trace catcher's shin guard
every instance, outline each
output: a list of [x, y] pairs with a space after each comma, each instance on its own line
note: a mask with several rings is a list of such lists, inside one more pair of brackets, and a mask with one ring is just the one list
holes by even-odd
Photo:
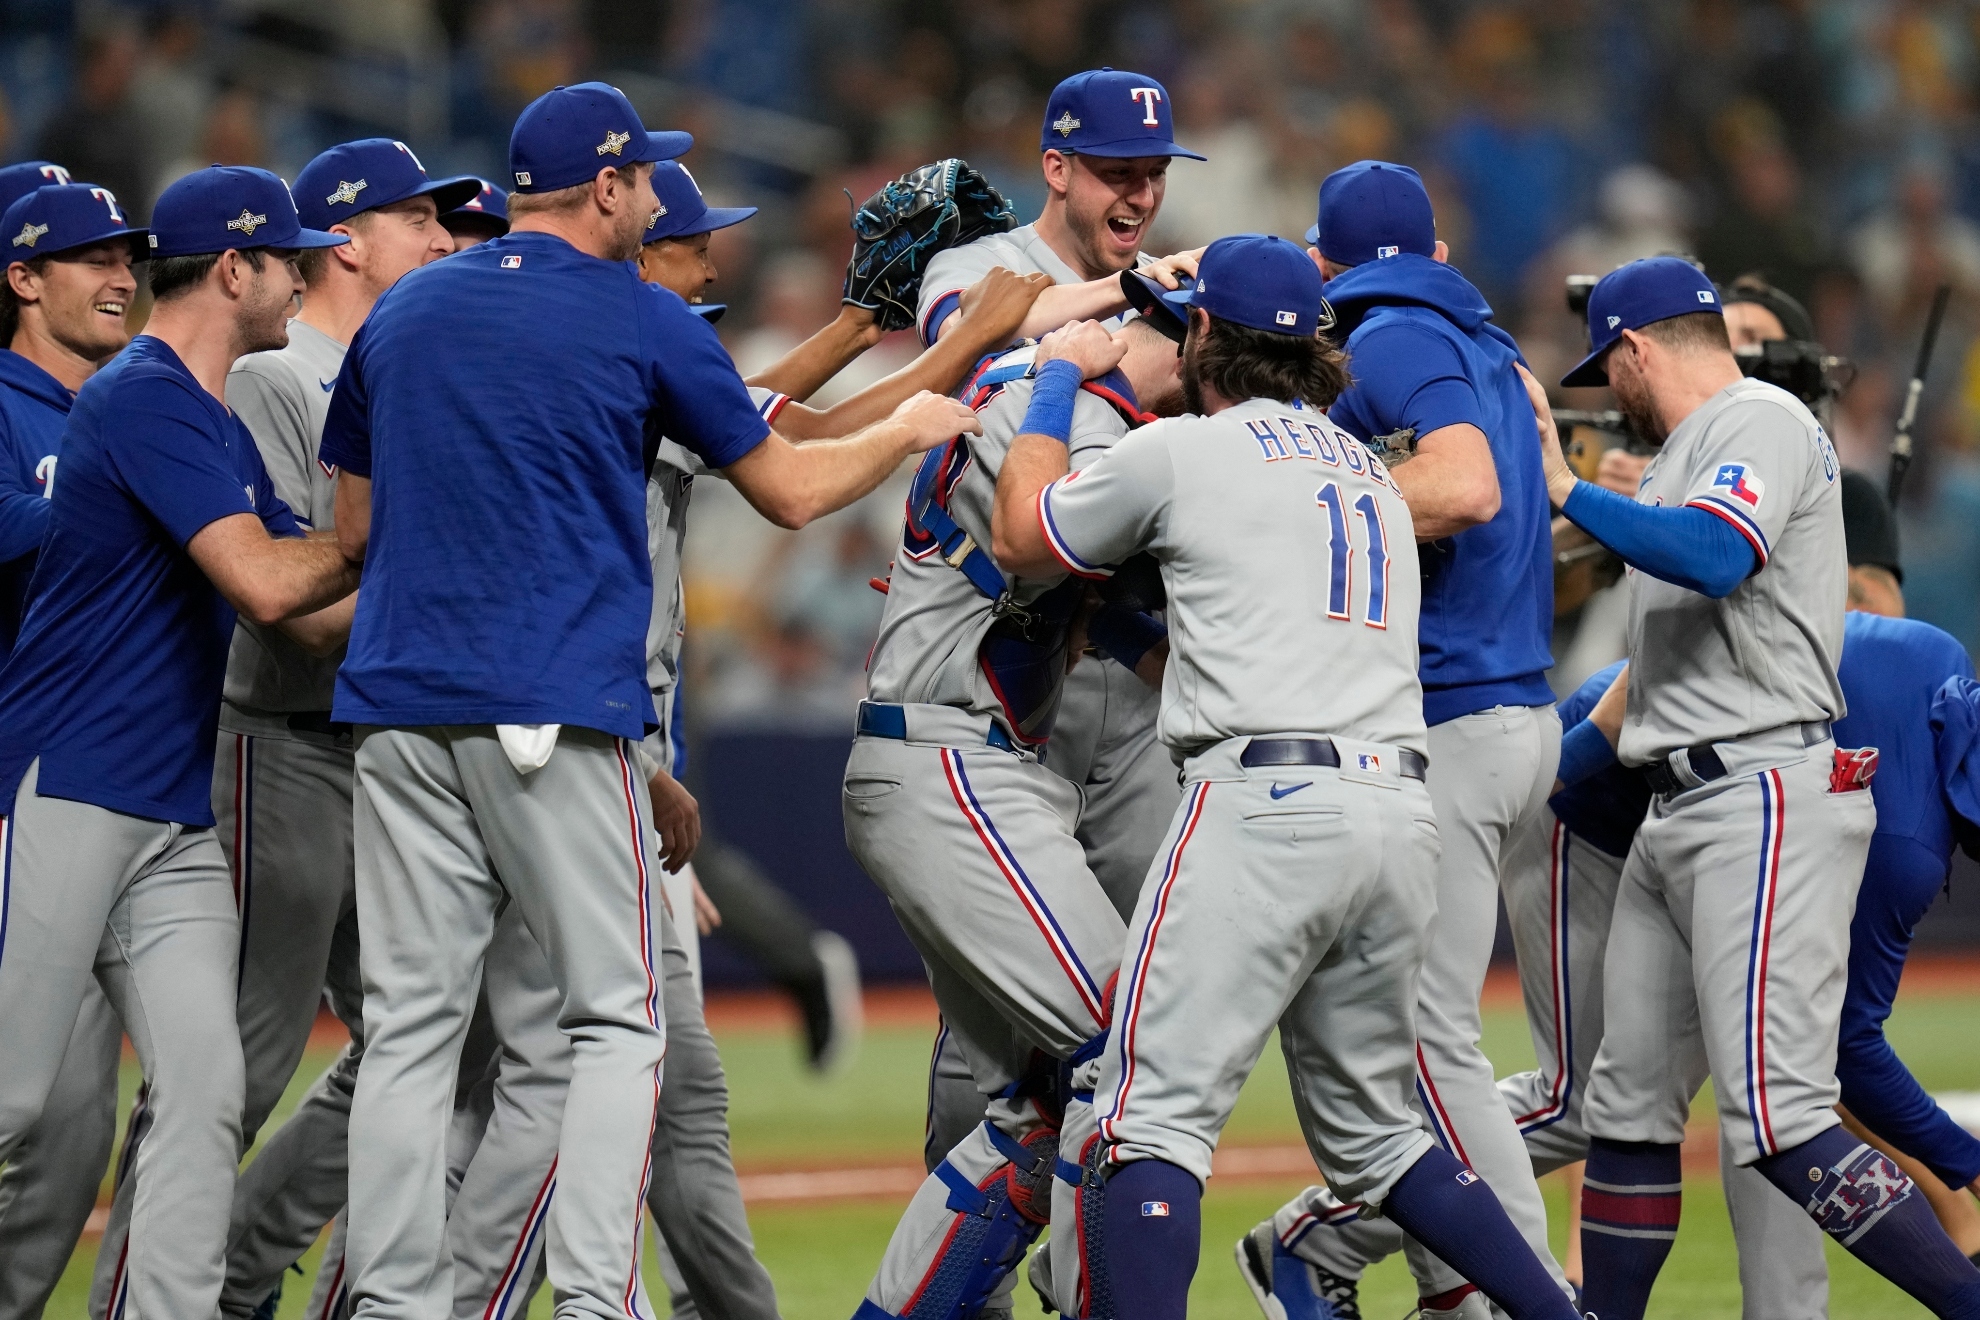
[[[945, 1207], [951, 1220], [934, 1253], [897, 1312], [870, 1298], [863, 1300], [852, 1320], [972, 1320], [1019, 1262], [1050, 1216], [1050, 1181], [1059, 1146], [1057, 1133], [1039, 1129], [1021, 1142], [987, 1122], [934, 1170], [932, 1177], [947, 1189]], [[969, 1157], [988, 1154], [995, 1162], [986, 1175], [973, 1182], [954, 1162], [977, 1163]], [[887, 1253], [893, 1258], [911, 1224], [905, 1219]], [[873, 1287], [884, 1296], [888, 1290], [888, 1262], [883, 1262], [881, 1275]], [[975, 1140], [979, 1135], [987, 1144], [987, 1150]]]

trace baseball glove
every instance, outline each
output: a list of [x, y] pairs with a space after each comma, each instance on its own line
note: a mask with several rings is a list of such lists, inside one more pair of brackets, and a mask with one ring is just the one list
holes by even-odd
[[851, 221], [856, 240], [845, 278], [843, 301], [876, 312], [883, 331], [905, 329], [915, 324], [921, 281], [934, 254], [1016, 226], [1016, 216], [1006, 199], [977, 171], [956, 157], [917, 168], [883, 187], [858, 208]]

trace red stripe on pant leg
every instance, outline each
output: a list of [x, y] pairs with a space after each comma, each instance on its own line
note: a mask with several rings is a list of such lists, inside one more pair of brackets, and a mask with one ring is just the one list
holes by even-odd
[[1766, 997], [1770, 962], [1772, 926], [1778, 891], [1780, 860], [1784, 845], [1785, 815], [1785, 796], [1784, 785], [1778, 770], [1769, 770], [1765, 775], [1771, 784], [1774, 795], [1772, 845], [1766, 894], [1766, 914], [1763, 922], [1759, 973], [1757, 983], [1758, 1011], [1756, 1029], [1757, 1088], [1761, 1123], [1765, 1135], [1767, 1154], [1778, 1152], [1778, 1142], [1772, 1129], [1765, 1057], [1767, 1046]]
[[1416, 1047], [1417, 1065], [1422, 1091], [1429, 1099], [1434, 1112], [1433, 1119], [1447, 1138], [1453, 1154], [1469, 1168], [1470, 1162], [1454, 1125], [1451, 1120], [1431, 1077], [1420, 1041]]
[[[485, 1320], [492, 1320], [506, 1311], [506, 1295], [513, 1286], [515, 1276], [533, 1234], [533, 1226], [555, 1184], [558, 1157], [554, 1157], [520, 1228], [509, 1260], [498, 1280], [483, 1314]], [[340, 1257], [338, 1269], [341, 1275], [343, 1265]]]
[[[651, 930], [650, 875], [643, 846], [644, 840], [635, 793], [638, 779], [627, 756], [624, 740], [615, 740], [615, 750], [621, 764], [636, 875], [641, 954], [648, 985], [646, 1007], [649, 1023], [660, 1029], [660, 985], [653, 965]], [[652, 1166], [651, 1145], [648, 1141], [633, 1210], [629, 1271], [623, 1300], [627, 1314], [637, 1316], [636, 1299], [639, 1281], [640, 1251], [646, 1195], [650, 1184]], [[663, 1048], [662, 1064], [653, 1068], [653, 1101], [647, 1128], [649, 1135], [657, 1118], [665, 1053]]]
[[345, 1256], [340, 1252], [335, 1262], [335, 1272], [330, 1286], [325, 1295], [324, 1309], [319, 1315], [319, 1320], [332, 1320], [338, 1309], [338, 1296], [343, 1284], [346, 1263]]

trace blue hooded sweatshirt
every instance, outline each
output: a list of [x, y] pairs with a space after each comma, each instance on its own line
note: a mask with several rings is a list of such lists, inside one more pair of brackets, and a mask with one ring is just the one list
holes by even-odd
[[0, 665], [6, 662], [18, 634], [30, 581], [48, 520], [56, 462], [66, 421], [75, 396], [48, 373], [20, 354], [0, 349]]
[[1550, 515], [1532, 406], [1513, 364], [1523, 360], [1512, 337], [1491, 322], [1492, 311], [1481, 295], [1455, 268], [1423, 256], [1403, 254], [1348, 269], [1323, 287], [1339, 319], [1335, 334], [1346, 334], [1354, 385], [1328, 410], [1330, 418], [1363, 441], [1413, 427], [1418, 438], [1444, 426], [1466, 423], [1479, 427], [1490, 443], [1501, 494], [1501, 510], [1489, 522], [1419, 547], [1424, 579], [1419, 637], [1426, 723], [1433, 725], [1499, 705], [1549, 706], [1554, 700], [1546, 681], [1553, 610]]

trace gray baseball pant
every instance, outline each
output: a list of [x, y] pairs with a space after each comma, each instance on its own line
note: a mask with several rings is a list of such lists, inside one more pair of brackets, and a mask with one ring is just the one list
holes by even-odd
[[1148, 1158], [1172, 1163], [1207, 1182], [1217, 1138], [1275, 1025], [1280, 1032], [1297, 1111], [1311, 1152], [1332, 1186], [1375, 1204], [1433, 1142], [1411, 1105], [1418, 970], [1427, 950], [1439, 845], [1431, 798], [1422, 783], [1401, 777], [1395, 748], [1335, 738], [1345, 764], [1364, 752], [1380, 758], [1381, 772], [1307, 765], [1246, 769], [1239, 759], [1248, 739], [1232, 739], [1189, 761], [1185, 795], [1137, 908], [1094, 1102], [1098, 1134], [1115, 1166]]
[[229, 872], [213, 831], [133, 817], [88, 804], [37, 795], [39, 761], [30, 766], [0, 831], [0, 881], [6, 922], [0, 943], [0, 1059], [0, 1160], [6, 1159], [39, 1118], [61, 1071], [92, 973], [130, 1036], [150, 1086], [153, 1136], [137, 1154], [129, 1247], [124, 1256], [134, 1314], [157, 1319], [211, 1314], [222, 1284], [225, 1226], [239, 1152], [244, 1069], [233, 1009], [238, 927]]
[[1804, 749], [1799, 726], [1716, 746], [1727, 776], [1653, 801], [1624, 866], [1606, 956], [1605, 1033], [1590, 1076], [1583, 1121], [1591, 1136], [1631, 1142], [1681, 1143], [1691, 1100], [1708, 1067], [1734, 1163], [1744, 1165], [1799, 1144], [1837, 1124], [1835, 1062], [1849, 947], [1849, 927], [1876, 816], [1869, 790], [1831, 791], [1834, 743], [1826, 738]]
[[1124, 921], [1131, 919], [1143, 883], [1182, 794], [1177, 765], [1155, 733], [1161, 694], [1118, 663], [1104, 657], [1085, 656], [1068, 676], [1046, 756], [1046, 766], [1084, 789], [1085, 800], [1076, 835], [1086, 852], [1088, 865]]
[[[223, 731], [218, 735], [212, 796], [216, 833], [235, 878], [241, 923], [236, 1008], [247, 1074], [242, 1143], [251, 1145], [296, 1072], [329, 981], [357, 981], [357, 936], [351, 827], [353, 752], [327, 738], [268, 737]], [[237, 1190], [221, 1309], [230, 1316], [249, 1316], [313, 1240], [320, 1217], [298, 1247], [299, 1225], [327, 1201], [332, 1210], [345, 1199], [342, 1178], [324, 1182], [320, 1175], [331, 1167], [341, 1176], [341, 1152], [330, 1158], [301, 1148], [304, 1141], [343, 1140], [310, 1119], [295, 1131], [281, 1133], [254, 1159]], [[134, 1187], [123, 1179], [116, 1188], [92, 1287], [93, 1320], [114, 1316], [125, 1306], [117, 1269]], [[361, 1040], [358, 994], [334, 999], [354, 1040]], [[317, 1182], [283, 1185], [282, 1177], [307, 1178], [318, 1173]]]
[[558, 1147], [559, 1191], [548, 1214], [548, 1269], [560, 1320], [591, 1316], [630, 1320], [639, 1306], [643, 1205], [664, 1048], [655, 842], [634, 742], [566, 726], [548, 763], [525, 777], [510, 764], [493, 725], [364, 729], [358, 738], [355, 825], [366, 1043], [350, 1119], [350, 1211], [347, 1250], [354, 1316], [442, 1320], [453, 1311], [453, 1270], [446, 1250], [447, 1150], [461, 1051], [500, 906], [510, 901], [543, 948], [562, 997], [557, 1022], [573, 1043], [574, 1062]]
[[[567, 1037], [555, 1027], [558, 997], [545, 956], [514, 913], [503, 913], [487, 958], [486, 991], [501, 1047], [489, 1079], [457, 1118], [453, 1146], [463, 1166], [447, 1228], [455, 1281], [454, 1315], [460, 1320], [504, 1320], [525, 1315], [539, 1275], [545, 1215], [560, 1182], [555, 1145], [574, 1059]], [[726, 1079], [702, 1010], [686, 949], [670, 913], [663, 912], [662, 949], [666, 971], [667, 1053], [659, 1115], [652, 1137], [653, 1176], [647, 1202], [698, 1312], [712, 1320], [774, 1320], [778, 1312], [772, 1280], [757, 1260], [729, 1150]]]
[[[1537, 1174], [1586, 1158], [1588, 1140], [1580, 1120], [1588, 1076], [1603, 1036], [1604, 957], [1623, 864], [1569, 831], [1548, 811], [1519, 831], [1509, 852], [1504, 894], [1519, 961], [1529, 1026], [1540, 1068], [1500, 1079], [1499, 1088], [1524, 1137]], [[1739, 1253], [1744, 1320], [1817, 1320], [1827, 1314], [1828, 1281], [1821, 1232], [1801, 1209], [1785, 1199], [1755, 1169], [1737, 1167], [1723, 1149], [1720, 1168]], [[1359, 1278], [1365, 1266], [1401, 1248], [1402, 1233], [1386, 1221], [1362, 1220], [1351, 1206], [1316, 1185], [1281, 1209], [1272, 1222], [1281, 1242], [1303, 1260], [1342, 1277]]]
[[37, 1320], [60, 1279], [95, 1206], [98, 1190], [111, 1158], [116, 1135], [117, 1079], [123, 1027], [100, 987], [92, 980], [85, 985], [83, 1002], [43, 1114], [24, 1137], [0, 1177], [0, 1280], [0, 1320]]
[[[949, 1039], [970, 1067], [986, 1117], [1005, 1137], [1022, 1142], [1054, 1123], [1023, 1097], [998, 1095], [1039, 1067], [1038, 1054], [1065, 1060], [1098, 1035], [1107, 1019], [1106, 987], [1118, 965], [1125, 930], [1121, 919], [1090, 871], [1078, 839], [1081, 790], [1032, 759], [985, 746], [983, 721], [948, 707], [908, 706], [908, 741], [859, 736], [848, 761], [843, 800], [848, 846], [890, 901], [904, 929], [922, 954]], [[950, 1186], [933, 1174], [917, 1191], [894, 1234], [866, 1297], [896, 1315], [931, 1275], [956, 1217]], [[1010, 1167], [980, 1121], [944, 1157], [963, 1179], [984, 1188]]]

